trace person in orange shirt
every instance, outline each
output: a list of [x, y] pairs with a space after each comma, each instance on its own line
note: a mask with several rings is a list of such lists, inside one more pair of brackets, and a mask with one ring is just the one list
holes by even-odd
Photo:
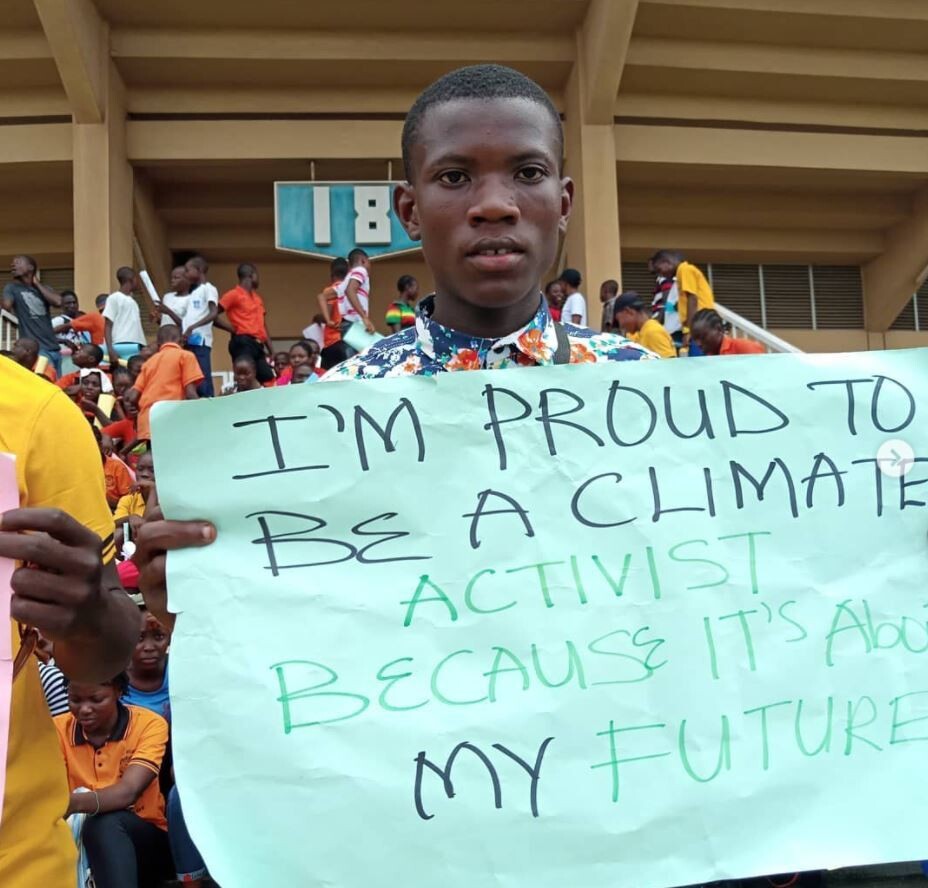
[[181, 330], [175, 325], [166, 325], [159, 328], [158, 335], [159, 352], [144, 364], [132, 387], [126, 392], [125, 402], [138, 406], [137, 436], [140, 441], [150, 440], [150, 429], [149, 416], [152, 405], [160, 401], [171, 400], [198, 399], [197, 384], [205, 378], [195, 355], [180, 348]]
[[228, 350], [233, 362], [243, 355], [251, 357], [255, 362], [258, 381], [264, 385], [275, 379], [274, 369], [267, 359], [272, 358], [273, 349], [266, 325], [266, 312], [264, 302], [257, 290], [259, 283], [258, 269], [251, 263], [241, 263], [237, 270], [239, 285], [225, 293], [219, 301], [219, 316], [214, 323], [231, 334]]
[[764, 347], [758, 343], [751, 340], [740, 338], [736, 339], [726, 334], [723, 319], [714, 309], [705, 309], [697, 312], [692, 318], [691, 333], [692, 338], [707, 356], [742, 354], [761, 354], [765, 352]]
[[112, 439], [92, 425], [93, 433], [96, 439], [102, 461], [105, 484], [105, 493], [107, 502], [111, 509], [115, 508], [120, 498], [131, 492], [136, 482], [135, 476], [131, 469], [118, 457], [113, 454], [114, 448]]
[[50, 361], [46, 358], [40, 363], [39, 345], [37, 341], [32, 339], [23, 337], [16, 340], [11, 347], [10, 356], [15, 362], [52, 382], [57, 382], [57, 375]]
[[175, 875], [168, 840], [163, 796], [157, 783], [168, 739], [168, 726], [164, 718], [144, 708], [123, 704], [120, 699], [129, 686], [125, 672], [101, 683], [70, 683], [68, 689], [69, 712], [55, 717], [54, 722], [66, 768], [70, 794], [67, 815], [84, 815], [79, 835], [97, 888], [138, 888], [141, 874], [148, 884]]
[[92, 345], [103, 346], [105, 339], [105, 322], [102, 313], [108, 295], [104, 293], [97, 295], [95, 302], [97, 311], [90, 313], [85, 313], [69, 319], [55, 328], [56, 335], [69, 331], [86, 332], [90, 335]]
[[339, 257], [333, 260], [330, 265], [330, 283], [317, 297], [321, 313], [324, 319], [323, 338], [323, 346], [321, 356], [321, 366], [323, 370], [328, 370], [347, 359], [348, 355], [341, 333], [342, 318], [339, 308], [338, 288], [347, 276], [349, 269], [347, 259]]

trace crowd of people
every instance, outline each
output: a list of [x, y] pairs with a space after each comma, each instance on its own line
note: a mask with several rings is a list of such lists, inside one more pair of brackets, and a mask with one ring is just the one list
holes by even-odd
[[[22, 508], [1, 516], [0, 557], [17, 559], [12, 614], [19, 627], [13, 721], [0, 874], [16, 871], [22, 880], [0, 878], [3, 885], [63, 884], [48, 875], [71, 863], [63, 849], [36, 851], [38, 838], [60, 821], [59, 782], [68, 782], [67, 821], [80, 852], [79, 886], [91, 871], [97, 888], [131, 888], [173, 875], [196, 887], [209, 873], [187, 831], [170, 763], [170, 699], [167, 663], [173, 619], [165, 604], [164, 554], [169, 549], [209, 543], [216, 532], [197, 522], [163, 522], [155, 506], [157, 480], [150, 440], [150, 410], [160, 400], [190, 400], [328, 379], [398, 375], [763, 351], [759, 345], [728, 336], [708, 282], [697, 267], [668, 249], [654, 253], [655, 292], [645, 298], [608, 280], [601, 285], [602, 331], [590, 329], [581, 272], [568, 268], [539, 295], [538, 278], [553, 260], [562, 225], [565, 187], [558, 175], [562, 142], [560, 118], [544, 91], [524, 76], [496, 66], [480, 66], [448, 74], [422, 94], [407, 116], [402, 145], [409, 185], [400, 187], [397, 214], [414, 237], [430, 226], [441, 235], [424, 248], [440, 294], [421, 298], [415, 277], [401, 276], [383, 322], [393, 334], [358, 352], [353, 334], [376, 331], [370, 312], [370, 258], [361, 248], [333, 261], [301, 339], [285, 351], [275, 349], [254, 263], [237, 266], [238, 285], [220, 296], [204, 258], [198, 255], [170, 271], [171, 290], [152, 303], [155, 341], [149, 343], [141, 320], [139, 274], [130, 267], [116, 269], [117, 290], [94, 298], [95, 311], [84, 313], [73, 291], [58, 293], [41, 282], [37, 262], [25, 254], [14, 259], [2, 306], [16, 317], [20, 334], [9, 355], [0, 358], [0, 451], [14, 453]], [[419, 170], [454, 137], [456, 155], [476, 158], [472, 169], [509, 170], [517, 157], [527, 176], [514, 180], [531, 198], [495, 191], [489, 174], [478, 225], [466, 213], [467, 195], [454, 181], [419, 179]], [[235, 381], [228, 393], [213, 391], [213, 328], [226, 330]], [[41, 687], [55, 724], [56, 749], [30, 696]], [[516, 249], [497, 229], [524, 225], [526, 233]], [[449, 137], [449, 113], [470, 124]], [[60, 781], [51, 759], [65, 762]], [[67, 441], [69, 460], [58, 459]]]

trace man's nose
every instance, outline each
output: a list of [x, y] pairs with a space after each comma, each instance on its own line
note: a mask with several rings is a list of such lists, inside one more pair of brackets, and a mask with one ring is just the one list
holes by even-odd
[[518, 221], [520, 217], [520, 213], [512, 181], [508, 179], [504, 180], [496, 177], [487, 177], [479, 185], [475, 192], [475, 198], [468, 214], [469, 221], [473, 224], [478, 224], [482, 222], [503, 222], [512, 224]]

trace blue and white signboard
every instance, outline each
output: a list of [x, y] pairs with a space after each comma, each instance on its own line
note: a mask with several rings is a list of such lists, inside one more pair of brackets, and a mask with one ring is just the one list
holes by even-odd
[[419, 249], [419, 244], [409, 238], [392, 209], [392, 198], [396, 182], [311, 182], [275, 182], [275, 236], [277, 249], [323, 258], [346, 257], [354, 247], [363, 248], [372, 259], [406, 253]]

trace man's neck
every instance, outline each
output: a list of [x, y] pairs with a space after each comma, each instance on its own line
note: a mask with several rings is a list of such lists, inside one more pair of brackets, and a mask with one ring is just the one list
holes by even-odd
[[131, 297], [133, 292], [131, 288], [126, 288], [120, 287], [119, 291], [123, 294]]
[[240, 282], [239, 286], [245, 291], [249, 293], [254, 293], [254, 288], [251, 283], [246, 283]]
[[129, 670], [130, 684], [137, 689], [143, 691], [151, 691], [160, 689], [164, 682], [164, 670], [146, 671]]
[[20, 283], [25, 286], [33, 286], [35, 281], [34, 274], [28, 273], [20, 276], [15, 279]]
[[520, 329], [531, 321], [538, 309], [540, 296], [538, 290], [533, 290], [517, 303], [500, 309], [491, 309], [470, 304], [451, 297], [443, 297], [437, 293], [435, 299], [435, 309], [432, 319], [441, 325], [460, 333], [486, 339], [497, 339], [508, 335]]

